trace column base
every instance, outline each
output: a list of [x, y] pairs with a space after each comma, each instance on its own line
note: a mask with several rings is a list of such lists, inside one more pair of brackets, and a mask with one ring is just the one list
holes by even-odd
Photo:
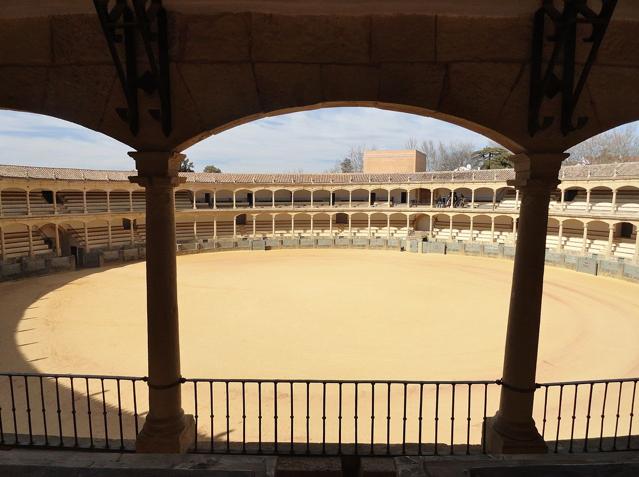
[[186, 453], [194, 442], [195, 422], [193, 415], [182, 415], [177, 423], [173, 422], [171, 423], [161, 422], [147, 418], [142, 429], [136, 439], [136, 453]]
[[487, 418], [484, 424], [484, 435], [486, 452], [490, 454], [540, 454], [547, 453], [548, 449], [546, 444], [542, 437], [537, 430], [532, 420], [527, 424], [518, 424], [504, 423], [504, 419], [500, 419], [499, 411], [495, 416]]

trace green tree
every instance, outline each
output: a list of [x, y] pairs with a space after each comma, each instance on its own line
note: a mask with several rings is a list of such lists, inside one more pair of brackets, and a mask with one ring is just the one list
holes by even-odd
[[499, 169], [512, 168], [513, 164], [511, 159], [512, 153], [502, 147], [494, 146], [487, 146], [477, 151], [474, 151], [471, 156], [471, 161], [479, 165], [481, 169]]
[[340, 168], [342, 173], [350, 173], [354, 172], [354, 169], [353, 164], [350, 158], [346, 156], [346, 158], [342, 160], [340, 164]]
[[180, 166], [180, 172], [194, 172], [194, 165], [192, 161], [185, 157], [181, 163]]
[[208, 173], [219, 173], [223, 172], [217, 167], [213, 165], [208, 165], [204, 167], [203, 172]]

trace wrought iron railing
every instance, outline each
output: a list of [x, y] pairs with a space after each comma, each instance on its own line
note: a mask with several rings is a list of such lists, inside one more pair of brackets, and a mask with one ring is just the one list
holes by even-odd
[[[183, 408], [196, 419], [193, 452], [230, 454], [369, 455], [464, 455], [485, 453], [484, 424], [487, 417], [494, 414], [498, 406], [499, 381], [305, 380], [221, 379], [184, 379], [182, 386]], [[122, 451], [133, 450], [135, 439], [149, 407], [145, 377], [22, 373], [0, 373], [0, 445], [11, 446], [73, 448]], [[639, 449], [638, 423], [634, 422], [638, 378], [625, 379], [564, 382], [539, 384], [536, 393], [534, 416], [537, 426], [552, 452], [601, 452]]]

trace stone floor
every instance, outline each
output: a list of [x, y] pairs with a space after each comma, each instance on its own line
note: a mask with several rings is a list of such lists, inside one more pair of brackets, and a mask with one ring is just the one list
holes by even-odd
[[523, 477], [554, 476], [581, 477], [633, 477], [639, 475], [639, 452], [629, 452], [565, 455], [519, 456], [425, 457], [420, 458], [402, 457], [393, 459], [381, 458], [346, 458], [223, 456], [201, 455], [150, 455], [42, 450], [10, 450], [0, 450], [0, 476], [5, 477], [185, 477], [291, 477], [299, 475], [305, 477], [343, 476], [380, 477], [501, 477], [514, 475]]

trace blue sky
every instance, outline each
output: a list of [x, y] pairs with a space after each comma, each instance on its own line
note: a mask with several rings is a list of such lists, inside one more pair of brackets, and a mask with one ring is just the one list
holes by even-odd
[[[226, 172], [273, 172], [290, 171], [321, 172], [330, 168], [337, 160], [342, 159], [351, 147], [363, 145], [380, 149], [402, 149], [410, 136], [418, 140], [470, 142], [480, 147], [489, 142], [487, 138], [462, 128], [430, 118], [369, 108], [332, 108], [284, 115], [255, 121], [229, 130], [200, 142], [185, 151], [199, 172], [206, 164], [214, 164]], [[0, 163], [10, 164], [107, 169], [133, 169], [133, 162], [126, 154], [131, 148], [108, 137], [77, 125], [46, 116], [10, 111], [0, 111], [0, 143], [3, 149]]]

